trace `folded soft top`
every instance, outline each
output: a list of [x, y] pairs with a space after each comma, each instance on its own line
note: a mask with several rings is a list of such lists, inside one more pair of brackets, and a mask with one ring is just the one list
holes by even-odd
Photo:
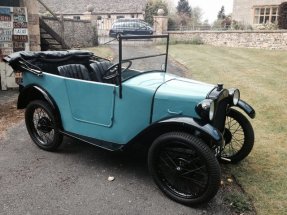
[[63, 60], [69, 58], [75, 57], [84, 58], [91, 58], [95, 55], [93, 53], [89, 51], [79, 50], [71, 50], [67, 51], [49, 51], [29, 52], [23, 51], [21, 52], [17, 52], [10, 55], [4, 58], [4, 61], [10, 64], [21, 59], [28, 60], [38, 60], [43, 61], [48, 60], [46, 61], [51, 61], [55, 60], [56, 61]]
[[23, 51], [14, 53], [2, 59], [6, 62], [15, 70], [21, 70], [20, 67], [23, 63], [27, 66], [37, 69], [44, 71], [47, 71], [53, 73], [57, 73], [56, 67], [66, 64], [73, 63], [78, 62], [76, 63], [88, 64], [89, 60], [98, 58], [92, 52], [83, 50], [71, 50], [67, 51], [49, 51], [29, 52]]

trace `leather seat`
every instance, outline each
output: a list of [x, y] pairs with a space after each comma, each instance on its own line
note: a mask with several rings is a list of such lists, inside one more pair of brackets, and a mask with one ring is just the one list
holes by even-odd
[[92, 72], [90, 74], [91, 80], [94, 81], [107, 83], [111, 83], [112, 82], [108, 80], [104, 80], [103, 77], [104, 76], [106, 71], [109, 67], [113, 65], [111, 62], [107, 61], [104, 61], [100, 62], [95, 62], [89, 65], [91, 66]]
[[65, 77], [78, 79], [85, 80], [91, 80], [89, 73], [89, 72], [85, 66], [80, 64], [68, 64], [70, 65], [59, 66], [58, 69], [60, 75]]

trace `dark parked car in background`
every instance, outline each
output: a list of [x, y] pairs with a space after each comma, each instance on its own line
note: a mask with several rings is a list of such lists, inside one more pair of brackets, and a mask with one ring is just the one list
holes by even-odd
[[114, 22], [110, 31], [109, 34], [110, 37], [118, 38], [123, 35], [152, 35], [153, 33], [153, 28], [147, 23], [139, 19], [120, 19], [115, 22]]

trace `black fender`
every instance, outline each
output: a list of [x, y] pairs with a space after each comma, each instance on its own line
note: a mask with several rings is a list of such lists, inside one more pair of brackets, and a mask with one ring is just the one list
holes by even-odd
[[250, 118], [254, 119], [256, 115], [256, 113], [254, 109], [246, 102], [242, 100], [239, 100], [238, 104], [236, 106], [243, 110]]
[[53, 109], [56, 109], [55, 103], [51, 97], [45, 90], [38, 86], [34, 85], [28, 85], [20, 90], [20, 93], [18, 97], [17, 108], [19, 109], [23, 109], [27, 107], [27, 106], [31, 101], [40, 99], [45, 100], [48, 102]]
[[221, 132], [210, 124], [205, 121], [198, 119], [182, 116], [184, 117], [176, 117], [170, 118], [155, 122], [148, 127], [133, 139], [131, 142], [148, 141], [150, 145], [152, 141], [158, 136], [167, 132], [177, 131], [181, 131], [189, 133], [199, 137], [209, 144], [211, 143], [219, 146], [223, 146], [224, 139]]
[[21, 88], [20, 93], [18, 97], [17, 108], [20, 109], [25, 109], [29, 103], [35, 100], [43, 100], [49, 103], [50, 107], [52, 108], [56, 115], [60, 123], [62, 129], [61, 116], [59, 110], [55, 102], [51, 96], [50, 97], [49, 93], [39, 86], [35, 85], [28, 85], [28, 86]]

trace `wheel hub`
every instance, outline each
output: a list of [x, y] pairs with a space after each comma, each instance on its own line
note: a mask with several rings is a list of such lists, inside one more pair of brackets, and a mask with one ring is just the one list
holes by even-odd
[[44, 133], [49, 133], [52, 129], [51, 125], [51, 121], [46, 117], [42, 117], [38, 122], [37, 125], [37, 129]]
[[183, 171], [184, 168], [187, 164], [188, 166], [189, 161], [185, 160], [187, 159], [181, 158], [177, 158], [177, 163], [176, 161], [177, 165], [176, 168], [175, 168], [177, 172], [179, 172]]

